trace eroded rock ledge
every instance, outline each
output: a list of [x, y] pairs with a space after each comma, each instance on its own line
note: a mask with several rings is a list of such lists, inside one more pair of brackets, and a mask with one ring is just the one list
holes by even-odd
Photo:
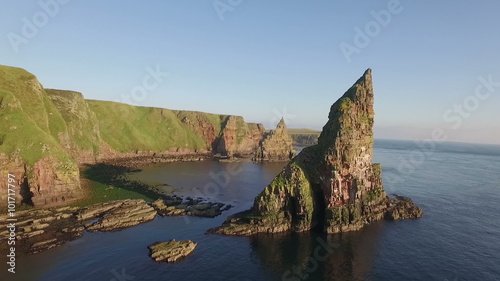
[[221, 227], [210, 229], [209, 233], [232, 235], [250, 235], [258, 233], [272, 233], [290, 231], [302, 232], [317, 228], [328, 233], [338, 233], [358, 230], [368, 223], [386, 218], [391, 220], [422, 217], [422, 210], [409, 199], [400, 197], [388, 198], [383, 187], [381, 175], [382, 171], [381, 164], [372, 164], [373, 146], [374, 101], [371, 70], [367, 70], [364, 74], [330, 109], [329, 120], [323, 128], [317, 145], [305, 148], [283, 170], [256, 198], [252, 209], [228, 218]]
[[[18, 251], [33, 254], [57, 247], [82, 236], [84, 231], [94, 232], [99, 231], [115, 231], [134, 226], [153, 220], [158, 213], [165, 215], [159, 207], [160, 203], [171, 212], [167, 215], [176, 216], [187, 215], [191, 216], [212, 217], [219, 215], [231, 206], [220, 203], [202, 202], [194, 200], [184, 200], [180, 198], [165, 197], [156, 201], [151, 205], [142, 199], [134, 200], [118, 200], [94, 205], [82, 208], [72, 207], [45, 209], [36, 209], [16, 212], [16, 235], [16, 247]], [[8, 247], [6, 241], [9, 237], [9, 231], [7, 227], [7, 218], [4, 214], [0, 219], [0, 247]]]
[[190, 240], [180, 241], [176, 241], [175, 239], [167, 242], [156, 242], [148, 246], [150, 253], [151, 258], [157, 262], [165, 262], [172, 263], [177, 262], [191, 254], [198, 244]]

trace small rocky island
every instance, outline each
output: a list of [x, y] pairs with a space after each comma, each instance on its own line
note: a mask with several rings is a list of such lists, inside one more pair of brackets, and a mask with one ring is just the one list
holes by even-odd
[[173, 263], [178, 261], [186, 257], [192, 253], [198, 244], [189, 240], [181, 241], [177, 241], [174, 239], [167, 242], [158, 242], [154, 243], [148, 246], [150, 253], [151, 258], [157, 262], [162, 262]]
[[221, 227], [210, 229], [208, 233], [231, 235], [251, 235], [259, 233], [275, 233], [289, 231], [301, 232], [316, 229], [329, 233], [338, 233], [358, 230], [370, 222], [386, 218], [390, 220], [422, 217], [422, 210], [409, 199], [403, 197], [391, 198], [387, 196], [382, 184], [381, 165], [372, 163], [373, 152], [374, 96], [371, 71], [369, 68], [360, 79], [337, 101], [331, 106], [328, 123], [324, 126], [317, 145], [306, 148], [288, 164], [278, 176], [257, 196], [251, 209], [228, 218]]

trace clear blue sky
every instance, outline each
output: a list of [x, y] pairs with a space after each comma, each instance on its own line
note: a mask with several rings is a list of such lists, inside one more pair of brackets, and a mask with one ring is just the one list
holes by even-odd
[[[156, 87], [147, 91], [147, 98], [134, 102], [140, 105], [241, 115], [248, 121], [262, 123], [268, 128], [276, 124], [281, 114], [286, 114], [289, 127], [320, 129], [326, 122], [330, 105], [368, 68], [373, 69], [376, 104], [376, 138], [418, 139], [428, 138], [434, 128], [443, 128], [451, 141], [500, 143], [500, 87], [494, 87], [491, 94], [483, 88], [488, 97], [475, 104], [472, 98], [482, 76], [500, 82], [500, 36], [497, 29], [500, 25], [500, 2], [492, 0], [476, 1], [420, 1], [402, 0], [390, 10], [391, 19], [383, 24], [369, 25], [375, 19], [371, 11], [389, 10], [388, 4], [395, 1], [306, 1], [222, 0], [218, 2], [235, 5], [220, 18], [212, 1], [179, 0], [159, 1], [73, 0], [59, 7], [44, 24], [43, 10], [37, 0], [5, 1], [1, 4], [0, 49], [0, 64], [22, 67], [35, 74], [45, 87], [80, 91], [89, 99], [121, 101], [123, 95], [129, 95], [134, 87], [142, 85], [148, 66], [170, 74]], [[340, 47], [342, 42], [355, 46], [356, 26], [364, 31], [367, 26], [371, 29], [370, 42], [360, 46], [349, 63]], [[23, 33], [24, 19], [42, 26], [27, 38]], [[453, 106], [468, 99], [470, 110], [458, 115]], [[11, 42], [13, 33], [25, 38], [15, 53]], [[447, 119], [442, 117], [450, 109]]]

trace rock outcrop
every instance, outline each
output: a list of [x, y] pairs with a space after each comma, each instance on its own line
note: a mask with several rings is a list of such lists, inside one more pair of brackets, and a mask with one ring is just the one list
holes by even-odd
[[257, 148], [264, 135], [265, 130], [263, 124], [252, 124], [245, 123], [242, 117], [238, 116], [228, 116], [226, 119], [217, 144], [216, 143], [214, 153], [229, 157], [238, 156], [245, 156], [252, 155]]
[[[91, 206], [85, 208], [69, 207], [22, 211], [16, 213], [17, 220], [16, 225], [17, 229], [16, 244], [18, 251], [30, 254], [34, 254], [63, 245], [67, 242], [81, 237], [85, 230], [92, 231], [113, 231], [137, 225], [151, 220], [156, 216], [157, 212], [143, 200], [120, 200]], [[6, 216], [1, 216], [0, 226], [6, 231], [0, 231], [0, 240], [2, 247], [7, 245], [6, 240], [10, 236], [6, 226], [7, 224]]]
[[157, 262], [164, 262], [173, 263], [178, 261], [186, 257], [192, 253], [198, 244], [190, 240], [180, 241], [176, 241], [175, 239], [167, 242], [156, 242], [148, 246], [150, 253], [151, 258]]
[[[144, 200], [125, 200], [122, 201], [106, 203], [98, 207], [96, 212], [95, 207], [91, 207], [83, 210], [77, 215], [78, 219], [88, 216], [89, 213], [99, 216], [97, 220], [89, 223], [85, 224], [85, 228], [89, 231], [112, 231], [130, 227], [153, 220], [156, 217], [157, 213], [155, 209], [147, 204]], [[107, 210], [105, 212], [101, 212], [103, 208]]]
[[221, 203], [203, 202], [200, 200], [195, 200], [193, 199], [184, 201], [176, 198], [168, 198], [166, 199], [159, 199], [153, 202], [152, 203], [152, 207], [162, 216], [181, 216], [185, 215], [192, 216], [204, 217], [213, 218], [222, 214], [223, 211], [229, 210], [232, 206]]
[[334, 233], [358, 230], [369, 222], [385, 218], [393, 219], [416, 218], [422, 216], [422, 210], [409, 200], [400, 198], [388, 198], [383, 188], [381, 174], [382, 170], [380, 164], [372, 164], [373, 148], [373, 133], [374, 113], [373, 106], [374, 100], [371, 70], [367, 70], [364, 74], [330, 109], [329, 120], [323, 128], [317, 145], [306, 148], [286, 166], [283, 170], [256, 198], [252, 209], [229, 218], [221, 227], [209, 230], [210, 233], [233, 235], [250, 235], [263, 232], [269, 233], [289, 231], [300, 232], [318, 228], [328, 233]]
[[[173, 216], [185, 215], [203, 217], [214, 217], [229, 209], [232, 206], [219, 203], [203, 203], [196, 200], [183, 200], [183, 198], [165, 196], [164, 199], [154, 201], [151, 205], [143, 200], [117, 200], [81, 208], [75, 207], [65, 207], [42, 209], [34, 209], [16, 212], [16, 235], [16, 247], [19, 252], [34, 254], [63, 245], [67, 242], [81, 237], [84, 231], [94, 232], [99, 231], [103, 232], [116, 231], [141, 224], [153, 220], [157, 214]], [[0, 250], [4, 251], [8, 245], [7, 241], [11, 235], [8, 227], [7, 215], [0, 215]]]
[[288, 161], [294, 157], [296, 152], [293, 148], [292, 140], [288, 133], [288, 131], [283, 117], [278, 124], [275, 130], [272, 130], [264, 135], [263, 139], [260, 141], [259, 146], [256, 151], [254, 155], [253, 160], [258, 162], [261, 161]]

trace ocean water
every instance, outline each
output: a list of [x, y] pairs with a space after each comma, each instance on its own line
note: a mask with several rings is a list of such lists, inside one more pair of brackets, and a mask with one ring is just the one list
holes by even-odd
[[[424, 209], [424, 215], [421, 219], [392, 222], [376, 222], [355, 233], [328, 235], [319, 233], [264, 235], [252, 237], [230, 237], [204, 234], [207, 229], [220, 225], [227, 215], [249, 208], [255, 197], [283, 167], [283, 163], [256, 164], [247, 162], [239, 163], [200, 162], [192, 163], [173, 163], [145, 169], [134, 176], [150, 182], [168, 184], [175, 187], [178, 194], [209, 197], [215, 200], [235, 205], [231, 210], [216, 218], [157, 217], [154, 221], [117, 232], [107, 233], [85, 233], [82, 238], [55, 249], [33, 256], [20, 256], [16, 275], [7, 274], [5, 269], [0, 272], [1, 280], [112, 280], [116, 281], [133, 280], [286, 280], [294, 281], [309, 280], [500, 280], [500, 146], [446, 143], [442, 144], [417, 144], [413, 142], [378, 140], [375, 144], [374, 162], [382, 163], [385, 188], [389, 194], [394, 193], [410, 197]], [[147, 246], [155, 241], [165, 241], [190, 239], [199, 243], [193, 255], [177, 264], [156, 263], [149, 258]]]

